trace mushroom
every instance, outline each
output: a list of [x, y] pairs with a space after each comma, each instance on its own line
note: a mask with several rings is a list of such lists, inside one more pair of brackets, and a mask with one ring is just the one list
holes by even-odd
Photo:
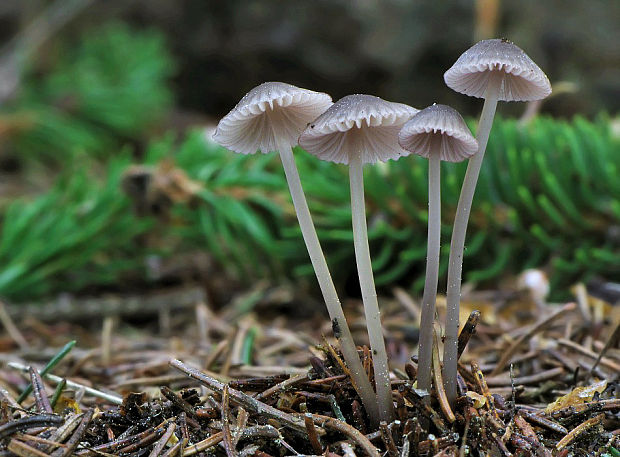
[[546, 305], [546, 300], [550, 290], [550, 285], [549, 280], [544, 271], [537, 269], [526, 269], [517, 277], [517, 289], [520, 291], [526, 291], [530, 298], [536, 305], [537, 311], [544, 312]]
[[305, 129], [299, 139], [300, 146], [310, 153], [323, 160], [339, 163], [348, 164], [349, 168], [354, 246], [359, 279], [369, 339], [373, 355], [373, 363], [380, 420], [390, 423], [393, 417], [393, 405], [387, 357], [380, 319], [380, 315], [371, 264], [367, 233], [364, 196], [363, 164], [398, 158], [409, 153], [398, 146], [397, 134], [404, 123], [419, 110], [403, 104], [390, 102], [374, 96], [357, 94], [344, 97], [335, 103]]
[[475, 154], [478, 149], [478, 144], [471, 134], [461, 115], [450, 106], [434, 104], [415, 114], [401, 129], [398, 137], [401, 147], [416, 154], [429, 159], [429, 197], [427, 259], [425, 283], [422, 304], [418, 357], [418, 370], [417, 387], [430, 392], [431, 382], [433, 327], [437, 289], [440, 251], [441, 215], [440, 176], [440, 161], [459, 162]]
[[377, 417], [377, 407], [375, 394], [361, 362], [348, 325], [313, 224], [291, 148], [296, 145], [300, 133], [307, 124], [333, 104], [329, 94], [312, 91], [281, 82], [266, 82], [256, 87], [246, 94], [239, 102], [218, 124], [213, 139], [219, 144], [235, 152], [243, 154], [252, 154], [258, 151], [265, 153], [278, 150], [301, 230], [334, 330], [334, 335], [338, 339], [343, 356], [350, 370], [354, 384], [370, 417]]
[[548, 79], [542, 70], [517, 46], [505, 39], [492, 39], [479, 42], [463, 53], [452, 67], [445, 72], [444, 79], [448, 86], [458, 92], [468, 95], [485, 99], [476, 135], [480, 150], [469, 161], [457, 208], [451, 242], [447, 286], [447, 312], [444, 347], [444, 380], [446, 392], [450, 404], [454, 405], [456, 398], [457, 353], [457, 339], [459, 323], [459, 306], [464, 245], [468, 221], [476, 185], [484, 155], [498, 100], [505, 101], [531, 101], [546, 98], [551, 92], [551, 87]]

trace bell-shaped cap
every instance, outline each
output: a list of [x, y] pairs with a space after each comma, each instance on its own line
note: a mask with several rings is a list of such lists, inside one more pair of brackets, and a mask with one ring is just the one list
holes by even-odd
[[490, 39], [479, 42], [463, 53], [451, 68], [445, 72], [444, 79], [447, 85], [455, 91], [474, 97], [484, 98], [489, 78], [491, 72], [503, 72], [503, 80], [500, 87], [498, 101], [529, 101], [542, 99], [551, 94], [551, 88], [548, 78], [524, 51], [506, 39]]
[[398, 137], [399, 144], [405, 149], [415, 154], [428, 158], [430, 154], [438, 152], [441, 160], [452, 162], [459, 162], [470, 157], [478, 151], [478, 143], [471, 133], [461, 115], [454, 109], [448, 106], [439, 104], [433, 104], [417, 113], [408, 121], [404, 125], [400, 131]]
[[259, 151], [265, 153], [278, 150], [282, 146], [295, 146], [301, 132], [309, 122], [325, 111], [333, 102], [328, 94], [312, 91], [281, 82], [266, 82], [249, 91], [239, 102], [218, 124], [213, 139], [222, 146], [232, 151], [244, 154], [252, 154]]
[[357, 94], [343, 97], [335, 103], [304, 129], [299, 139], [300, 146], [310, 153], [325, 161], [348, 164], [353, 154], [361, 154], [363, 164], [392, 159], [396, 159], [409, 153], [399, 146], [397, 139], [398, 132], [404, 123], [419, 110], [404, 104], [390, 102], [375, 96]]

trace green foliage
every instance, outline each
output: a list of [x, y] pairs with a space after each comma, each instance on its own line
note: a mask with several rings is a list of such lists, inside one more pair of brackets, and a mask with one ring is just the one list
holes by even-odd
[[118, 186], [121, 174], [130, 162], [126, 155], [110, 160], [105, 183], [100, 182], [92, 176], [96, 171], [91, 163], [76, 163], [74, 168], [63, 176], [49, 192], [31, 201], [18, 200], [9, 205], [3, 217], [0, 239], [0, 295], [15, 300], [37, 297], [54, 292], [80, 290], [87, 286], [117, 284], [129, 272], [141, 271], [142, 253], [135, 240], [138, 234], [145, 233], [150, 224], [148, 220], [138, 220], [133, 216], [128, 199], [122, 195]]
[[[557, 290], [595, 275], [611, 278], [620, 274], [620, 241], [614, 233], [620, 226], [618, 170], [620, 166], [619, 141], [611, 135], [608, 118], [601, 117], [594, 123], [578, 117], [569, 122], [540, 117], [524, 127], [514, 120], [497, 119], [492, 132], [471, 218], [465, 256], [465, 280], [489, 283], [501, 276], [533, 267], [550, 267], [553, 285]], [[200, 227], [205, 246], [226, 267], [245, 274], [276, 261], [276, 266], [294, 276], [312, 275], [313, 271], [303, 245], [279, 161], [272, 155], [243, 156], [230, 153], [212, 145], [206, 146], [200, 137], [194, 135], [182, 145], [174, 156], [177, 164], [205, 186], [197, 211], [182, 210], [187, 224], [184, 234], [199, 243], [195, 227]], [[427, 196], [427, 161], [417, 157], [407, 157], [395, 162], [366, 167], [366, 196], [369, 215], [369, 234], [377, 284], [387, 285], [400, 281], [421, 290], [426, 251]], [[354, 264], [346, 167], [318, 161], [298, 148], [296, 159], [318, 232], [333, 272], [339, 280], [351, 273]], [[466, 164], [446, 164], [442, 165], [443, 239], [440, 274], [446, 274], [452, 223]]]
[[[614, 232], [620, 225], [620, 214], [618, 210], [620, 155], [619, 140], [612, 137], [608, 120], [602, 117], [593, 123], [578, 117], [569, 122], [540, 117], [525, 127], [512, 120], [496, 120], [490, 139], [469, 225], [464, 268], [467, 281], [488, 282], [508, 273], [517, 273], [525, 268], [551, 266], [552, 286], [559, 288], [595, 275], [612, 278], [620, 273], [620, 241]], [[416, 156], [366, 169], [367, 205], [370, 209], [369, 233], [377, 284], [384, 285], [397, 281], [413, 282], [418, 291], [423, 285], [423, 271], [426, 252], [427, 190], [427, 161]], [[301, 152], [297, 157], [305, 187], [312, 199], [311, 207], [318, 220], [319, 235], [325, 246], [334, 271], [340, 271], [354, 260], [348, 243], [342, 243], [342, 239], [351, 240], [345, 170], [308, 160]], [[442, 259], [440, 274], [446, 273], [452, 222], [466, 165], [444, 163], [442, 167]], [[296, 268], [299, 273], [310, 273], [307, 260], [305, 266]], [[296, 230], [289, 229], [287, 235], [294, 238]]]
[[173, 72], [174, 65], [159, 33], [154, 31], [135, 31], [120, 22], [87, 32], [76, 45], [65, 46], [58, 50], [58, 57], [52, 60], [52, 67], [41, 76], [34, 69], [26, 74], [18, 97], [8, 108], [4, 108], [4, 118], [8, 121], [14, 120], [18, 125], [14, 138], [14, 149], [22, 156], [57, 162], [65, 160], [74, 153], [83, 151], [100, 156], [119, 148], [122, 139], [137, 137], [165, 115], [173, 98], [166, 82]]
[[[274, 274], [280, 265], [277, 235], [281, 226], [293, 220], [289, 217], [285, 222], [283, 207], [289, 206], [285, 178], [277, 168], [272, 155], [244, 156], [231, 157], [231, 153], [219, 147], [207, 146], [202, 132], [193, 132], [178, 148], [173, 155], [175, 165], [187, 172], [190, 178], [205, 186], [196, 196], [197, 204], [190, 207], [180, 205], [176, 209], [176, 221], [184, 221], [172, 228], [187, 248], [204, 247], [232, 274], [255, 278], [261, 275]], [[167, 158], [174, 149], [172, 136], [152, 146], [147, 153], [146, 162], [153, 165]]]
[[[170, 160], [192, 180], [203, 186], [190, 204], [175, 204], [168, 220], [137, 219], [121, 189], [121, 172], [129, 167], [129, 157], [113, 158], [104, 174], [93, 161], [78, 158], [49, 193], [33, 200], [14, 202], [5, 213], [0, 233], [0, 295], [17, 301], [45, 294], [116, 283], [127, 277], [144, 279], [143, 258], [154, 251], [165, 257], [179, 252], [209, 251], [229, 273], [249, 281], [264, 275], [313, 276], [277, 155], [236, 155], [206, 141], [202, 132], [194, 132], [178, 144], [172, 135], [150, 145], [144, 161], [154, 169], [164, 160]], [[531, 267], [549, 267], [552, 283], [557, 291], [594, 275], [615, 279], [620, 273], [620, 215], [618, 170], [620, 166], [620, 143], [611, 133], [608, 119], [601, 117], [594, 123], [578, 117], [569, 122], [542, 117], [523, 127], [513, 120], [495, 120], [469, 226], [465, 263], [465, 279], [493, 286], [498, 278]], [[421, 290], [426, 251], [427, 193], [427, 160], [411, 156], [394, 162], [366, 167], [366, 191], [371, 249], [377, 284], [385, 286], [398, 282]], [[317, 229], [334, 276], [341, 282], [354, 272], [347, 168], [319, 161], [298, 148], [296, 159]], [[442, 193], [443, 211], [441, 275], [446, 273], [451, 225], [466, 164], [442, 164]], [[140, 243], [147, 233], [150, 246]], [[107, 176], [104, 182], [94, 178], [97, 174]]]
[[[120, 151], [129, 138], [138, 139], [166, 115], [173, 98], [167, 82], [175, 67], [159, 31], [133, 30], [124, 24], [114, 23], [90, 31], [76, 41], [50, 45], [45, 56], [37, 56], [27, 63], [16, 98], [0, 107], [0, 128], [2, 154], [14, 154], [16, 159], [28, 163], [27, 172], [55, 174], [50, 169], [63, 169], [55, 185], [44, 194], [32, 200], [21, 199], [3, 208], [0, 238], [0, 295], [15, 300], [39, 297], [48, 293], [81, 290], [85, 287], [119, 283], [129, 271], [143, 278], [142, 267], [143, 257], [148, 250], [138, 244], [138, 235], [145, 233], [150, 224], [148, 220], [138, 220], [133, 216], [129, 202], [119, 188], [120, 175], [130, 162], [129, 155]], [[106, 171], [107, 180], [102, 183], [96, 176], [100, 171]]]

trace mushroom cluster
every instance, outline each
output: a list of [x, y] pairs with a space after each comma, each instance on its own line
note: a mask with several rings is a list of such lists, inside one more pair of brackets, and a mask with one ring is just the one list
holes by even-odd
[[[429, 205], [427, 259], [418, 355], [418, 387], [430, 392], [433, 334], [439, 268], [441, 219], [440, 172], [441, 161], [452, 162], [469, 161], [456, 213], [450, 249], [447, 292], [447, 315], [444, 346], [443, 377], [448, 402], [453, 406], [457, 396], [456, 381], [458, 323], [463, 251], [467, 225], [476, 184], [498, 101], [538, 100], [550, 95], [551, 89], [547, 77], [522, 50], [507, 40], [484, 40], [466, 51], [444, 75], [446, 84], [458, 92], [485, 99], [477, 131], [477, 139], [473, 137], [460, 114], [448, 106], [435, 104], [420, 111], [405, 104], [390, 102], [371, 95], [349, 95], [333, 103], [329, 95], [278, 82], [263, 83], [250, 91], [219, 123], [213, 138], [222, 146], [242, 154], [279, 152], [303, 237], [332, 323], [332, 327], [351, 376], [352, 382], [361, 399], [371, 423], [376, 426], [381, 421], [392, 422], [394, 414], [388, 357], [381, 325], [380, 312], [372, 271], [365, 210], [363, 168], [365, 164], [395, 160], [413, 153], [429, 160]], [[371, 386], [368, 373], [364, 370], [343, 311], [312, 220], [291, 149], [297, 144], [320, 160], [348, 165], [349, 171], [353, 239], [359, 281], [372, 356], [375, 386]]]

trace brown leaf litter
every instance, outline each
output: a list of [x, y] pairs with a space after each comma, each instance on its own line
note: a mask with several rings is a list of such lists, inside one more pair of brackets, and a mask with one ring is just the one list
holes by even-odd
[[[397, 420], [373, 430], [333, 340], [320, 338], [330, 334], [329, 322], [321, 316], [294, 317], [286, 302], [296, 302], [296, 294], [262, 285], [233, 299], [234, 304], [217, 311], [203, 302], [163, 317], [158, 331], [150, 318], [102, 316], [86, 325], [68, 319], [60, 321], [25, 316], [0, 339], [4, 362], [0, 372], [0, 454], [7, 456], [171, 456], [212, 455], [269, 457], [287, 455], [376, 456], [617, 456], [620, 449], [620, 352], [618, 345], [617, 307], [585, 294], [578, 297], [581, 302], [560, 305], [532, 304], [523, 296], [490, 292], [474, 292], [463, 298], [463, 308], [470, 313], [459, 338], [459, 399], [452, 409], [439, 388], [429, 393], [415, 389], [417, 367], [413, 355], [417, 336], [417, 304], [404, 290], [394, 290], [394, 298], [382, 299], [384, 325], [392, 367], [392, 390]], [[53, 374], [41, 375], [39, 370], [68, 338], [79, 338], [79, 344], [53, 369]], [[356, 300], [350, 300], [347, 314], [357, 341], [364, 341], [362, 313]], [[434, 384], [441, 387], [441, 329], [437, 327], [434, 355]], [[359, 351], [371, 382], [372, 375], [370, 350], [364, 345]], [[16, 400], [29, 382], [33, 391], [20, 405]], [[93, 322], [101, 322], [102, 334], [93, 333]], [[507, 314], [501, 310], [512, 307], [520, 311]]]

